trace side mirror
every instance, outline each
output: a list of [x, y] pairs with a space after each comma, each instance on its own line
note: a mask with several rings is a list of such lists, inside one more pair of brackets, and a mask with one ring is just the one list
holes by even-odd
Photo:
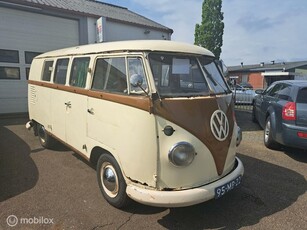
[[263, 94], [264, 90], [262, 89], [257, 89], [259, 90], [255, 90], [256, 95], [257, 94], [261, 94], [259, 95]]
[[130, 78], [130, 84], [134, 87], [138, 87], [142, 86], [143, 82], [143, 78], [142, 76], [137, 74], [133, 74]]

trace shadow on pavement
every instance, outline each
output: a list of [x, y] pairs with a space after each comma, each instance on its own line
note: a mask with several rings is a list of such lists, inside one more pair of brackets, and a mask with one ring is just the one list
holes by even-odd
[[[25, 142], [19, 137], [14, 133], [5, 127], [2, 126], [2, 122], [6, 122], [1, 119], [0, 130], [0, 202], [20, 194], [34, 187], [38, 180], [38, 170], [34, 162], [30, 156], [31, 150], [27, 143]], [[15, 124], [22, 121], [19, 120], [14, 120], [12, 124]]]
[[16, 116], [10, 115], [12, 116], [6, 116], [0, 115], [0, 126], [4, 126], [17, 125], [25, 125], [29, 120], [28, 116], [24, 115], [25, 116]]
[[248, 111], [245, 111], [235, 110], [235, 114], [237, 123], [238, 125], [242, 130], [243, 131], [255, 131], [262, 130], [260, 126], [252, 121], [252, 113]]
[[283, 147], [282, 151], [287, 155], [293, 159], [300, 162], [307, 163], [307, 150], [293, 148], [287, 147]]
[[259, 223], [262, 218], [278, 212], [285, 209], [293, 204], [298, 198], [298, 197], [306, 192], [307, 187], [305, 177], [291, 170], [250, 157], [240, 154], [239, 156], [245, 166], [245, 175], [241, 186], [217, 200], [213, 200], [194, 206], [182, 208], [172, 208], [168, 214], [158, 221], [160, 225], [168, 229], [238, 229], [245, 226], [251, 226]]

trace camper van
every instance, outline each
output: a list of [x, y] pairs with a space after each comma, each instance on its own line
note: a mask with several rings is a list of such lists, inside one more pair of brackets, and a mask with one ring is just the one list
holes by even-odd
[[48, 52], [35, 57], [31, 66], [28, 84], [29, 121], [26, 126], [33, 129], [43, 147], [52, 148], [56, 141], [60, 141], [97, 167], [97, 180], [103, 196], [110, 204], [118, 208], [123, 208], [132, 200], [148, 205], [163, 207], [181, 207], [201, 203], [210, 199], [219, 198], [239, 185], [243, 176], [244, 168], [241, 161], [236, 156], [236, 147], [241, 139], [240, 130], [236, 123], [234, 112], [234, 103], [232, 93], [224, 79], [213, 54], [204, 48], [188, 44], [169, 41], [124, 41], [85, 45]]

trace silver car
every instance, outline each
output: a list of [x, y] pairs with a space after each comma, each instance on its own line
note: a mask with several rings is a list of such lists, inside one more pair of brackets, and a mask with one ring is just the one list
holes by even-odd
[[244, 88], [243, 86], [239, 85], [235, 85], [235, 87], [232, 87], [232, 91], [235, 99], [235, 103], [238, 104], [252, 104], [253, 102], [253, 100], [256, 94], [254, 89], [249, 88]]

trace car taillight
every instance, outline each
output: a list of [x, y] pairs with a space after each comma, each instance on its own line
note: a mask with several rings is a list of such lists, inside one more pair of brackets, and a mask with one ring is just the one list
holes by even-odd
[[282, 116], [283, 120], [296, 120], [296, 106], [295, 102], [287, 102], [283, 107], [282, 112]]
[[297, 132], [298, 137], [303, 138], [307, 138], [307, 133], [301, 132]]

